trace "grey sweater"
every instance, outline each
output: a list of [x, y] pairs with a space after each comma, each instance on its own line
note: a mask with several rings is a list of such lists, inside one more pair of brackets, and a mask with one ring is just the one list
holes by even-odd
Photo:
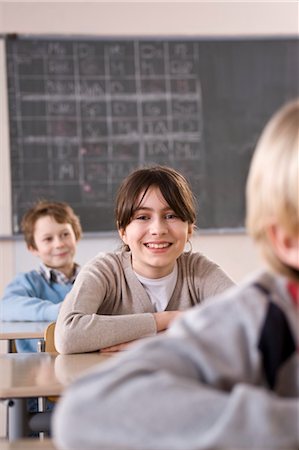
[[298, 313], [286, 288], [286, 280], [266, 273], [225, 292], [213, 300], [209, 300], [187, 312], [177, 320], [165, 335], [146, 339], [143, 343], [135, 344], [127, 351], [94, 369], [71, 386], [57, 406], [53, 422], [54, 440], [62, 450], [86, 449], [121, 450], [212, 450], [218, 449], [235, 450], [259, 450], [264, 449], [299, 450], [299, 375], [298, 348], [299, 338]]
[[[155, 311], [148, 295], [132, 269], [130, 252], [119, 252], [99, 255], [81, 269], [72, 289], [65, 299], [59, 313], [56, 325], [55, 342], [57, 349], [60, 353], [75, 353], [95, 351], [113, 345], [156, 334], [156, 325], [153, 314]], [[206, 298], [221, 292], [233, 285], [232, 280], [215, 264], [199, 253], [188, 254], [184, 253], [178, 259], [178, 275], [176, 285], [166, 310], [184, 310], [197, 304]]]

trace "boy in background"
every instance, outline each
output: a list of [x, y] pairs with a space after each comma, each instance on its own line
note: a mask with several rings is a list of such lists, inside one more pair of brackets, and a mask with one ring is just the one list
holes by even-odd
[[[30, 252], [41, 260], [39, 269], [19, 274], [9, 283], [0, 302], [0, 319], [4, 321], [56, 321], [61, 304], [65, 297], [72, 287], [74, 281], [79, 270], [79, 266], [74, 261], [77, 243], [81, 236], [81, 227], [79, 219], [68, 204], [62, 202], [46, 201], [39, 201], [24, 215], [21, 225], [27, 247]], [[27, 340], [16, 340], [17, 352], [37, 352], [37, 340], [32, 338]]]
[[299, 99], [282, 108], [270, 121], [263, 133], [252, 161], [247, 186], [247, 228], [261, 249], [270, 269], [254, 275], [242, 283], [193, 308], [177, 319], [164, 336], [147, 339], [82, 377], [71, 386], [57, 405], [53, 423], [54, 441], [62, 450], [91, 449], [170, 450], [259, 449], [299, 450], [299, 322], [299, 204], [298, 199]]

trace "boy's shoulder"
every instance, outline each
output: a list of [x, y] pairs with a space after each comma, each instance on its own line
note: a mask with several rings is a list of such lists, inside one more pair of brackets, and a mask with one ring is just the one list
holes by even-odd
[[26, 272], [22, 272], [18, 273], [12, 281], [12, 282], [19, 283], [31, 283], [35, 284], [37, 283], [39, 284], [44, 282], [45, 281], [40, 271], [34, 269]]
[[15, 276], [26, 277], [37, 277], [41, 276], [41, 274], [39, 270], [40, 269], [34, 269], [24, 272], [20, 272]]
[[[218, 302], [225, 301], [229, 303], [239, 302], [243, 301], [243, 304], [253, 304], [256, 302], [265, 302], [265, 304], [272, 302], [283, 304], [289, 303], [289, 296], [287, 290], [287, 280], [282, 276], [263, 270], [259, 270], [248, 275], [241, 282], [215, 297]], [[210, 302], [213, 299], [209, 299]]]
[[[285, 278], [262, 270], [249, 275], [238, 285], [233, 286], [221, 293], [215, 296], [205, 300], [202, 304], [194, 308], [194, 318], [196, 322], [201, 315], [214, 317], [219, 315], [223, 319], [227, 316], [229, 321], [233, 315], [235, 321], [243, 320], [242, 318], [250, 316], [255, 320], [258, 316], [262, 317], [265, 315], [269, 305], [274, 303], [289, 316], [293, 306], [287, 290], [287, 282]], [[192, 311], [190, 311], [190, 318], [192, 318]]]
[[30, 270], [32, 271], [18, 273], [7, 285], [4, 290], [2, 299], [6, 299], [10, 298], [13, 293], [19, 292], [24, 290], [27, 292], [38, 292], [43, 291], [46, 287], [46, 281], [42, 275], [36, 270]]

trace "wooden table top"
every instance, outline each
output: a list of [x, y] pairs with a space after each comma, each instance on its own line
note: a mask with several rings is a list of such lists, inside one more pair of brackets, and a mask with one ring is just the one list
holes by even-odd
[[26, 439], [20, 439], [13, 441], [9, 441], [5, 439], [0, 439], [0, 446], [1, 450], [54, 450], [58, 448], [54, 446], [53, 440], [49, 439], [50, 438], [39, 440], [41, 439], [33, 438], [28, 439], [30, 438]]
[[67, 355], [54, 354], [41, 352], [43, 353], [12, 353], [0, 355], [0, 398], [4, 399], [17, 398], [55, 396], [59, 396], [67, 386], [85, 371], [99, 363], [103, 363], [112, 357], [113, 353], [102, 354], [98, 352]]
[[39, 339], [44, 337], [44, 331], [50, 322], [44, 321], [40, 322], [20, 321], [11, 321], [6, 322], [4, 321], [0, 321], [0, 340], [25, 339], [37, 338]]

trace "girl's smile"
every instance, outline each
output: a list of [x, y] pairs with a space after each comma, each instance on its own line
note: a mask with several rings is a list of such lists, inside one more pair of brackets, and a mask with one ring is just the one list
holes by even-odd
[[132, 261], [133, 269], [139, 274], [148, 278], [160, 278], [165, 276], [172, 272], [177, 259], [184, 250], [185, 244], [192, 234], [193, 229], [193, 225], [179, 218], [166, 202], [161, 193], [159, 187], [153, 186], [147, 191], [145, 195], [141, 194], [137, 203], [139, 205], [126, 228], [119, 231], [121, 237], [125, 244], [129, 246], [132, 254]]

